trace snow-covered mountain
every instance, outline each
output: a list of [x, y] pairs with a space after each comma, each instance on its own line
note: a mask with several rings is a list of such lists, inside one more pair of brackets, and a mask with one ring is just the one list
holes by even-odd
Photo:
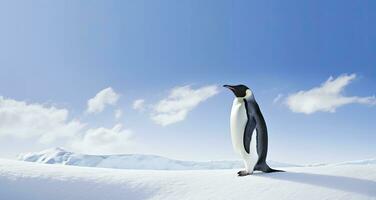
[[235, 199], [240, 200], [302, 200], [316, 200], [320, 199], [341, 200], [376, 200], [376, 164], [354, 164], [332, 165], [313, 167], [297, 167], [281, 168], [287, 172], [279, 173], [257, 173], [244, 177], [237, 177], [237, 169], [221, 170], [176, 170], [172, 171], [160, 170], [142, 170], [93, 168], [59, 165], [50, 165], [19, 161], [0, 159], [0, 200], [11, 200], [94, 200], [121, 200], [125, 199], [136, 200], [206, 200], [210, 199], [223, 200]]
[[[142, 169], [165, 170], [192, 170], [215, 169], [229, 169], [242, 168], [244, 164], [240, 161], [209, 161], [203, 162], [175, 160], [159, 156], [151, 155], [132, 154], [114, 155], [91, 155], [79, 154], [67, 151], [61, 148], [52, 148], [54, 149], [49, 149], [39, 152], [27, 153], [19, 155], [17, 159], [24, 161], [41, 163], [52, 164], [58, 164], [79, 166], [108, 168], [125, 169]], [[297, 165], [276, 162], [270, 161], [269, 164], [274, 167], [293, 167]]]

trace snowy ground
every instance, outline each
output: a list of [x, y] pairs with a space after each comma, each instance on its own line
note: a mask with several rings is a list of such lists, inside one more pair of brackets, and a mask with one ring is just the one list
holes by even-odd
[[239, 200], [246, 199], [256, 200], [261, 199], [277, 199], [281, 200], [288, 199], [306, 200], [311, 199], [352, 199], [356, 200], [369, 199], [376, 199], [376, 164], [349, 164], [306, 167], [294, 167], [284, 168], [289, 172], [267, 174], [259, 173], [245, 177], [236, 177], [236, 170], [194, 170], [190, 171], [140, 170], [108, 169], [44, 164], [0, 159], [0, 199], [9, 200], [69, 200], [73, 199], [82, 200], [114, 200], [161, 199], [166, 200], [195, 199], [224, 199], [228, 200], [233, 199]]

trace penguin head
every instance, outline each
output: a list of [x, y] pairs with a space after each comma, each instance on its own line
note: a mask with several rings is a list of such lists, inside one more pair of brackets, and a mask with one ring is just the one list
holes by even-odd
[[253, 97], [253, 93], [252, 92], [247, 86], [243, 85], [223, 85], [223, 87], [225, 87], [229, 89], [233, 92], [236, 97], [241, 98], [247, 98], [248, 96]]

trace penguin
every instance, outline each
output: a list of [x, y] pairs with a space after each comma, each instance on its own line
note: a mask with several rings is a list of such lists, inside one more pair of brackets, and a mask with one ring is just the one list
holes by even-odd
[[224, 85], [222, 86], [229, 89], [234, 93], [235, 97], [232, 107], [230, 121], [231, 137], [233, 146], [235, 151], [240, 154], [244, 162], [245, 170], [239, 171], [237, 175], [242, 176], [251, 175], [255, 170], [267, 173], [276, 172], [282, 172], [284, 171], [270, 168], [266, 162], [268, 143], [267, 126], [258, 104], [251, 89], [244, 85]]

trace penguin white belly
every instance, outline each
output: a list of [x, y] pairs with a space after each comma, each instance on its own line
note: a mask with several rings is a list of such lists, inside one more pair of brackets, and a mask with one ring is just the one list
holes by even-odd
[[231, 130], [231, 136], [234, 150], [241, 155], [244, 161], [245, 166], [247, 173], [253, 173], [254, 168], [257, 163], [259, 157], [257, 151], [257, 134], [256, 128], [253, 133], [250, 146], [250, 150], [249, 155], [245, 150], [243, 141], [244, 139], [244, 131], [248, 121], [247, 112], [245, 105], [244, 100], [236, 98], [233, 103], [231, 114], [230, 126]]
[[241, 99], [235, 98], [233, 102], [233, 106], [232, 106], [230, 123], [231, 133], [231, 137], [234, 150], [239, 153], [246, 153], [244, 147], [243, 141], [244, 135], [244, 131], [248, 120], [244, 101]]

